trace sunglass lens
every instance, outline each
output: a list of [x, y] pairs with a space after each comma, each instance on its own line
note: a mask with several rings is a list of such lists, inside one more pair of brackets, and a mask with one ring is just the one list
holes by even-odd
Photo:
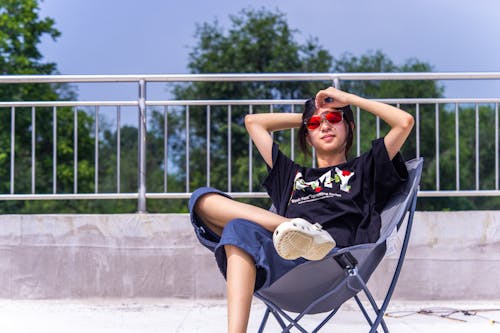
[[341, 121], [342, 121], [342, 114], [339, 112], [330, 112], [326, 114], [326, 117], [327, 121], [333, 124], [338, 123]]
[[321, 123], [321, 118], [316, 116], [310, 118], [307, 124], [308, 129], [315, 129], [319, 127]]

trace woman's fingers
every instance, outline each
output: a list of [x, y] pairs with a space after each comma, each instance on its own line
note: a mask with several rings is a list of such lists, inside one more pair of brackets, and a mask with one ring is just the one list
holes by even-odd
[[338, 108], [343, 107], [349, 104], [347, 100], [347, 94], [342, 91], [332, 87], [326, 88], [328, 89], [320, 90], [316, 95], [315, 102], [317, 108], [327, 107], [334, 108]]

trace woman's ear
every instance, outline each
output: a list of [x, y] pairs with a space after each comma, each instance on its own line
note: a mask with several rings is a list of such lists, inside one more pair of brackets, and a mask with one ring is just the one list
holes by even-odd
[[305, 137], [306, 141], [310, 147], [311, 145], [312, 147], [312, 144], [310, 140], [310, 137], [306, 132]]

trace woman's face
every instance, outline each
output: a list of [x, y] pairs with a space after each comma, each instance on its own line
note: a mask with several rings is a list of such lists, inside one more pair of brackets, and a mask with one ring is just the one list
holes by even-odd
[[333, 110], [329, 108], [319, 108], [309, 120], [308, 133], [308, 141], [315, 149], [318, 154], [341, 154], [345, 155], [346, 142], [348, 133], [347, 123], [343, 119], [342, 111]]

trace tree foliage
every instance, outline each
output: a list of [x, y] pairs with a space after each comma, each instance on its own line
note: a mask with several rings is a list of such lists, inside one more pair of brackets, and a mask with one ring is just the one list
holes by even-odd
[[54, 72], [56, 68], [56, 64], [52, 63], [41, 63], [43, 56], [38, 49], [38, 45], [43, 35], [47, 34], [54, 39], [60, 36], [60, 32], [54, 28], [54, 20], [50, 18], [39, 19], [39, 7], [37, 1], [33, 0], [0, 0], [0, 67], [3, 74], [10, 74], [14, 73], [19, 74], [50, 74]]
[[[295, 37], [297, 32], [289, 27], [284, 14], [263, 9], [255, 10], [248, 9], [230, 17], [231, 25], [226, 31], [216, 21], [212, 24], [205, 23], [197, 27], [196, 34], [197, 43], [190, 54], [188, 67], [192, 73], [263, 73], [328, 72], [332, 64], [332, 58], [328, 51], [320, 46], [316, 39], [309, 38], [303, 43], [299, 43]], [[190, 126], [189, 139], [191, 144], [190, 177], [190, 185], [191, 189], [208, 184], [228, 190], [237, 191], [259, 190], [259, 184], [265, 171], [265, 166], [250, 147], [243, 122], [245, 115], [250, 112], [269, 112], [269, 108], [260, 106], [253, 108], [233, 106], [231, 108], [212, 106], [209, 111], [204, 107], [190, 106], [188, 119]], [[197, 82], [186, 85], [177, 85], [173, 92], [176, 99], [214, 99], [218, 100], [245, 99], [292, 99], [310, 97], [316, 90], [332, 83], [304, 82]], [[183, 148], [174, 153], [173, 165], [183, 165], [186, 159], [182, 144], [186, 139], [184, 128], [186, 114], [178, 110], [173, 112], [169, 124], [177, 124], [171, 128], [171, 150]], [[228, 129], [231, 134], [232, 175], [227, 174], [228, 161], [227, 156]], [[248, 183], [249, 167], [249, 158], [254, 162], [253, 179], [252, 185]], [[207, 131], [210, 131], [210, 161], [207, 161]], [[277, 141], [283, 141], [289, 138], [289, 134], [277, 133]], [[290, 107], [278, 107], [273, 112], [291, 112]], [[206, 180], [206, 174], [207, 162], [212, 172], [212, 179]], [[233, 179], [229, 190], [228, 182]]]
[[[198, 26], [195, 37], [198, 41], [189, 55], [188, 67], [191, 73], [263, 73], [326, 72], [330, 69], [332, 58], [326, 49], [320, 47], [316, 39], [308, 38], [304, 44], [298, 43], [294, 37], [297, 32], [289, 27], [284, 14], [279, 12], [271, 12], [265, 9], [256, 10], [248, 9], [242, 11], [237, 15], [230, 16], [231, 26], [227, 32], [216, 21], [212, 24], [205, 23]], [[186, 87], [179, 87], [175, 91], [176, 97], [200, 99], [209, 98], [228, 99], [237, 97], [246, 99], [261, 98], [273, 98], [277, 99], [300, 98], [322, 85], [311, 83], [254, 82], [241, 84], [229, 83], [196, 83]]]
[[[58, 193], [69, 193], [73, 192], [74, 112], [78, 112], [79, 162], [78, 168], [79, 176], [79, 189], [84, 192], [91, 190], [92, 186], [89, 176], [93, 173], [93, 162], [88, 160], [93, 148], [93, 139], [91, 135], [92, 118], [85, 112], [80, 112], [67, 108], [51, 108], [41, 107], [33, 109], [16, 107], [15, 109], [7, 108], [0, 109], [0, 180], [0, 189], [2, 193], [10, 193], [11, 162], [14, 162], [14, 193], [52, 193], [55, 188]], [[0, 70], [4, 75], [45, 74], [57, 74], [57, 64], [42, 61], [43, 57], [38, 48], [42, 37], [48, 35], [55, 40], [61, 33], [54, 27], [55, 23], [52, 18], [40, 18], [38, 1], [33, 0], [0, 0]], [[45, 101], [75, 99], [76, 94], [71, 87], [64, 84], [2, 84], [0, 91], [0, 101]], [[4, 212], [34, 212], [47, 209], [64, 210], [65, 205], [59, 202], [2, 202], [0, 208]], [[54, 143], [55, 143], [57, 166], [56, 175], [54, 179]], [[14, 124], [14, 142], [10, 136], [12, 119]], [[11, 143], [14, 143], [14, 160], [11, 159]], [[35, 184], [31, 183], [32, 171], [35, 175]], [[31, 149], [32, 139], [35, 143], [35, 150]], [[54, 124], [57, 129], [56, 136], [53, 135]]]

